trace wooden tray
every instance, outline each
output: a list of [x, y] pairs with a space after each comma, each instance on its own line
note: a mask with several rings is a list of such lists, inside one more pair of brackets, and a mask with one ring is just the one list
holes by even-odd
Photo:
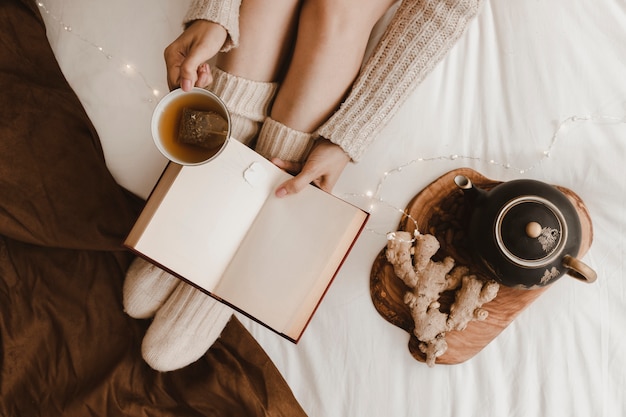
[[[464, 232], [469, 211], [465, 204], [463, 192], [457, 188], [453, 180], [456, 175], [465, 175], [478, 187], [489, 189], [501, 182], [489, 179], [469, 168], [461, 168], [444, 174], [416, 195], [408, 205], [397, 229], [413, 233], [416, 223], [420, 233], [429, 233], [437, 237], [440, 243], [440, 249], [433, 259], [438, 261], [446, 256], [454, 257], [457, 265], [464, 265], [470, 268], [470, 272], [484, 279], [488, 279], [488, 275], [471, 257], [468, 250]], [[501, 285], [497, 297], [482, 307], [490, 313], [485, 321], [471, 321], [464, 331], [451, 331], [446, 333], [447, 351], [436, 360], [436, 364], [456, 364], [461, 363], [473, 357], [489, 343], [513, 321], [518, 314], [544, 292], [549, 286], [534, 290], [515, 289]], [[370, 280], [370, 291], [375, 308], [386, 320], [408, 332], [410, 336], [408, 347], [413, 357], [419, 361], [425, 362], [425, 356], [419, 349], [419, 341], [412, 333], [414, 325], [409, 308], [403, 303], [404, 293], [410, 289], [394, 274], [392, 265], [387, 262], [385, 255], [386, 247], [381, 250], [373, 265]], [[583, 256], [591, 245], [593, 234], [590, 216], [581, 199], [572, 191], [563, 187], [556, 187], [569, 197], [576, 208], [580, 217], [583, 234], [579, 257]], [[440, 302], [442, 311], [448, 311], [455, 294], [451, 291], [442, 295]]]

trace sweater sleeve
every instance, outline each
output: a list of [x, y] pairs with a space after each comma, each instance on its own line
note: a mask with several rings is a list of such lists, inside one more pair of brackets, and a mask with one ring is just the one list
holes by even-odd
[[452, 47], [464, 32], [469, 23], [478, 11], [480, 0], [403, 0], [370, 58], [357, 78], [349, 94], [340, 107], [318, 130], [319, 135], [339, 145], [354, 161], [358, 161], [374, 138], [415, 88]]
[[221, 51], [225, 52], [237, 46], [239, 42], [239, 11], [241, 0], [193, 0], [185, 16], [183, 23], [186, 25], [194, 20], [206, 20], [220, 24], [226, 29], [228, 36]]

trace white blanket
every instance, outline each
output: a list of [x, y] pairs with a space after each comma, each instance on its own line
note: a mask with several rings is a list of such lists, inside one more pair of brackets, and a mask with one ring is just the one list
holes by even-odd
[[[348, 166], [334, 192], [372, 212], [372, 218], [297, 346], [246, 319], [241, 318], [279, 368], [307, 413], [314, 417], [377, 416], [595, 416], [618, 417], [626, 415], [626, 259], [626, 4], [625, 0], [537, 1], [486, 0], [478, 17], [461, 40], [411, 96], [359, 164]], [[463, 364], [428, 367], [412, 358], [407, 348], [408, 334], [384, 320], [374, 308], [369, 291], [370, 270], [375, 257], [386, 243], [385, 234], [395, 229], [405, 206], [416, 193], [445, 172], [467, 165], [493, 179], [533, 178], [571, 188], [585, 201], [593, 219], [594, 241], [584, 260], [598, 272], [598, 281], [590, 286], [565, 277], [558, 281], [476, 356]], [[145, 198], [165, 165], [150, 136], [150, 116], [156, 102], [167, 90], [162, 50], [178, 35], [188, 1], [146, 0], [97, 2], [92, 0], [40, 0], [50, 39], [61, 66], [99, 131], [110, 169], [121, 184]]]

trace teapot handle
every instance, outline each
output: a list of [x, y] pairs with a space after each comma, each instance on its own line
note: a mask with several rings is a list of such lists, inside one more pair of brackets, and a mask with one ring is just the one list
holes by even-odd
[[576, 258], [569, 255], [565, 255], [562, 262], [567, 269], [567, 274], [575, 278], [587, 283], [591, 283], [597, 280], [597, 275], [595, 271], [584, 263]]

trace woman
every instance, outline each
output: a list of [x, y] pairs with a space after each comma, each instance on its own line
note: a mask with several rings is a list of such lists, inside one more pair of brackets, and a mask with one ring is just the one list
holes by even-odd
[[[277, 188], [276, 195], [282, 197], [299, 191], [310, 182], [330, 192], [347, 164], [359, 160], [369, 145], [405, 99], [443, 57], [461, 35], [478, 10], [480, 0], [404, 0], [400, 2], [386, 30], [367, 62], [362, 66], [365, 50], [374, 25], [393, 4], [393, 0], [279, 0], [268, 2], [261, 0], [194, 0], [185, 19], [185, 31], [165, 51], [169, 87], [188, 90], [193, 86], [208, 87], [225, 101], [233, 119], [233, 137], [249, 144], [278, 166], [296, 175]], [[198, 359], [211, 345], [230, 316], [231, 310], [173, 277], [142, 261], [136, 261], [127, 276], [124, 298], [126, 311], [135, 318], [156, 316], [144, 339], [142, 350], [146, 361], [157, 370], [176, 369]], [[215, 65], [211, 67], [206, 62], [215, 57]]]

